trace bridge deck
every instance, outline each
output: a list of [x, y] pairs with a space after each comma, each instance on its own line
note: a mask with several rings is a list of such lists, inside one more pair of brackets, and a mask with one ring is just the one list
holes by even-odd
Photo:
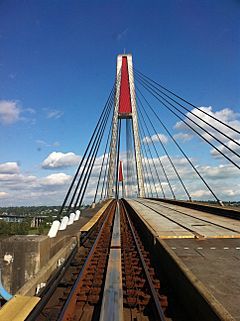
[[134, 208], [138, 215], [151, 232], [156, 238], [163, 239], [164, 243], [178, 260], [183, 263], [182, 267], [185, 273], [192, 272], [196, 281], [202, 282], [207, 291], [229, 312], [233, 320], [240, 321], [240, 270], [239, 266], [240, 258], [240, 222], [235, 220], [182, 207], [157, 201], [144, 200], [128, 200], [129, 204]]
[[165, 240], [166, 242], [187, 267], [205, 286], [209, 291], [226, 309], [236, 321], [240, 321], [240, 309], [239, 305], [240, 299], [240, 239], [213, 239], [199, 240], [195, 239], [187, 240], [182, 239], [180, 240]]
[[136, 211], [146, 223], [152, 231], [155, 236], [166, 239], [169, 238], [240, 238], [240, 221], [219, 216], [187, 208], [152, 200], [146, 200], [142, 199], [140, 200], [128, 200], [129, 203]]

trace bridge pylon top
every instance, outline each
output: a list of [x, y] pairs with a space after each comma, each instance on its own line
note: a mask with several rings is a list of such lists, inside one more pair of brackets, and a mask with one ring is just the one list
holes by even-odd
[[132, 134], [134, 149], [134, 154], [136, 162], [136, 171], [138, 190], [138, 195], [143, 198], [145, 194], [144, 190], [144, 186], [142, 166], [142, 161], [138, 128], [138, 120], [136, 100], [133, 72], [132, 54], [124, 54], [126, 53], [117, 55], [116, 84], [114, 113], [112, 123], [112, 132], [109, 169], [108, 182], [108, 195], [109, 197], [113, 196], [114, 187], [115, 185], [115, 194], [117, 195], [116, 181], [115, 183], [119, 164], [117, 160], [119, 153], [118, 138], [119, 126], [121, 126], [121, 120], [124, 119], [129, 122], [132, 128]]

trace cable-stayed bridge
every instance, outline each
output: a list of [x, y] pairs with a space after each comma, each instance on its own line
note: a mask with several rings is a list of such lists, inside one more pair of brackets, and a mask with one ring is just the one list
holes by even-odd
[[[6, 320], [13, 312], [17, 320], [215, 320], [240, 320], [240, 311], [236, 303], [240, 298], [239, 268], [240, 250], [240, 212], [225, 206], [223, 197], [229, 193], [230, 182], [226, 180], [224, 186], [218, 187], [214, 180], [214, 170], [218, 176], [220, 171], [235, 177], [236, 183], [240, 167], [239, 159], [240, 131], [229, 123], [223, 121], [210, 112], [196, 106], [135, 68], [130, 54], [118, 55], [115, 81], [64, 199], [60, 210], [48, 233], [46, 252], [56, 247], [58, 251], [48, 257], [53, 260], [61, 248], [69, 247], [63, 254], [65, 263], [60, 263], [56, 273], [46, 263], [41, 270], [45, 272], [36, 282], [26, 283], [24, 289], [18, 290], [19, 296], [12, 298], [3, 285], [1, 294], [6, 303], [0, 311]], [[178, 127], [184, 129], [185, 139], [193, 136], [194, 147], [182, 144], [171, 128], [176, 122]], [[223, 165], [213, 167], [213, 156], [205, 169], [196, 161], [196, 157], [206, 157], [209, 147], [218, 164], [220, 159]], [[91, 202], [91, 208], [81, 214], [81, 207], [85, 201]], [[36, 296], [30, 297], [35, 286], [42, 283]], [[198, 202], [204, 195], [208, 202]], [[73, 236], [75, 241], [68, 241]], [[194, 156], [189, 153], [195, 151]]]

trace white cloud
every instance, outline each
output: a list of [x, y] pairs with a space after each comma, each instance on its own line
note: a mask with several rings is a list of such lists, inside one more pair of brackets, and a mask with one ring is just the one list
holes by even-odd
[[[232, 141], [227, 141], [229, 142], [225, 142], [225, 146], [226, 145], [236, 152], [236, 153], [240, 154], [240, 146], [236, 144]], [[217, 147], [224, 155], [231, 156], [233, 155], [231, 151], [224, 146], [222, 145], [218, 145]], [[215, 149], [211, 149], [211, 155], [218, 158], [218, 157], [222, 157], [220, 153], [216, 150]], [[238, 142], [240, 145], [240, 139], [234, 141]], [[236, 160], [237, 162], [237, 159]]]
[[209, 191], [205, 190], [197, 190], [193, 192], [192, 191], [191, 195], [193, 198], [197, 198], [197, 199], [201, 198], [200, 199], [206, 196], [209, 198], [210, 195], [211, 197], [211, 193]]
[[27, 205], [36, 205], [43, 204], [48, 205], [61, 204], [66, 192], [67, 186], [73, 177], [64, 173], [57, 173], [43, 177], [39, 177], [19, 172], [20, 173], [4, 174], [0, 174], [0, 194], [1, 202], [2, 206]]
[[19, 167], [17, 163], [15, 162], [7, 162], [5, 163], [0, 163], [0, 174], [11, 174], [18, 173], [19, 171]]
[[3, 198], [1, 199], [6, 198], [8, 197], [8, 193], [4, 192], [0, 192], [0, 199]]
[[57, 174], [52, 174], [47, 176], [47, 177], [40, 179], [40, 184], [44, 186], [57, 186], [64, 185], [70, 181], [71, 180], [71, 176], [67, 175], [64, 173], [55, 173]]
[[[239, 170], [232, 165], [207, 165], [199, 165], [196, 159], [191, 159], [192, 162], [203, 177], [212, 189], [219, 199], [226, 200], [240, 200]], [[181, 178], [185, 184], [193, 199], [204, 200], [214, 199], [203, 182], [199, 178], [197, 174], [193, 170], [185, 158], [177, 157], [172, 157], [172, 160]], [[170, 189], [168, 186], [167, 181], [159, 162], [157, 158], [147, 160], [143, 157], [143, 164], [149, 162], [152, 168], [152, 171], [159, 195], [161, 195], [161, 190], [158, 178], [159, 177], [167, 197], [171, 197]], [[161, 156], [160, 158], [177, 198], [180, 199], [186, 199], [186, 195], [172, 167], [166, 156]], [[153, 179], [151, 173], [150, 172], [146, 175], [151, 182], [153, 185]], [[158, 177], [156, 173], [153, 165], [153, 161], [157, 169]], [[156, 190], [153, 187], [153, 192]]]
[[56, 147], [60, 146], [60, 143], [58, 141], [51, 143], [45, 142], [47, 141], [42, 140], [38, 139], [40, 140], [36, 140], [36, 143], [41, 147]]
[[162, 143], [166, 143], [168, 142], [168, 138], [164, 134], [158, 133], [159, 134], [155, 134], [150, 137], [151, 136], [145, 136], [142, 140], [143, 143], [146, 144], [151, 144], [153, 142], [159, 142], [159, 139]]
[[0, 123], [4, 124], [5, 125], [9, 125], [15, 123], [20, 120], [20, 116], [21, 110], [16, 101], [8, 100], [1, 100], [0, 103]]
[[10, 186], [10, 185], [14, 187], [12, 188], [18, 188], [20, 184], [34, 184], [34, 183], [36, 180], [36, 176], [30, 175], [26, 175], [19, 173], [5, 174], [1, 174], [0, 172], [0, 181], [4, 182], [5, 185]]
[[[237, 134], [227, 127], [209, 116], [212, 116], [218, 119], [236, 129], [240, 131], [240, 125], [239, 114], [235, 112], [229, 108], [225, 108], [218, 111], [214, 112], [212, 107], [210, 106], [208, 107], [200, 107], [198, 108], [206, 113], [203, 113], [195, 108], [190, 111], [194, 114], [192, 115], [189, 111], [186, 115], [193, 120], [203, 128], [203, 129], [208, 131], [216, 137], [224, 141], [229, 140], [223, 136], [210, 127], [208, 124], [210, 124], [216, 128], [220, 131], [234, 139], [239, 135]], [[206, 134], [203, 130], [198, 128], [196, 125], [186, 118], [185, 119], [186, 123], [190, 125], [205, 137], [210, 140], [213, 140], [213, 138]], [[175, 124], [174, 127], [179, 130], [182, 130], [193, 133], [191, 129], [185, 124], [181, 120]], [[195, 115], [196, 115], [201, 119], [196, 118]], [[203, 119], [206, 123], [202, 122]]]
[[[22, 172], [15, 162], [9, 162], [2, 168], [4, 172], [0, 172], [0, 190], [1, 204], [5, 206], [14, 205], [33, 205], [46, 204], [48, 205], [61, 204], [65, 196], [72, 178], [73, 177], [61, 171], [53, 174], [42, 177], [38, 177], [30, 174]], [[209, 166], [199, 165], [196, 159], [191, 159], [199, 171], [218, 197], [222, 200], [240, 200], [240, 188], [238, 171], [233, 166], [225, 165]], [[187, 160], [181, 157], [172, 157], [172, 160], [191, 195], [193, 199], [200, 200], [204, 200], [213, 199], [206, 187], [199, 179], [188, 164]], [[186, 199], [186, 195], [177, 178], [165, 154], [160, 157], [168, 176], [173, 189], [178, 199]], [[88, 186], [84, 200], [84, 203], [89, 203], [93, 200], [100, 171], [103, 156], [102, 155], [97, 158]], [[171, 197], [171, 193], [158, 159], [148, 160], [152, 166], [154, 161], [157, 169], [166, 197]], [[121, 153], [120, 158], [123, 162], [124, 177], [126, 174], [126, 153]], [[153, 173], [157, 185], [156, 188], [161, 198], [161, 188], [154, 168]], [[135, 195], [136, 188], [135, 183], [136, 179], [134, 178], [132, 189]], [[102, 186], [100, 183], [98, 198], [100, 195]], [[152, 176], [149, 174], [150, 181], [152, 182]], [[147, 160], [143, 157], [143, 162]], [[148, 190], [150, 185], [147, 183]]]
[[64, 112], [63, 112], [59, 110], [53, 109], [55, 110], [47, 110], [47, 118], [50, 119], [58, 119], [63, 116]]
[[[186, 123], [192, 127], [199, 133], [207, 140], [213, 144], [221, 151], [226, 155], [234, 159], [234, 155], [229, 149], [218, 142], [214, 138], [214, 137], [218, 139], [222, 142], [227, 146], [236, 152], [240, 152], [240, 147], [231, 140], [220, 133], [208, 125], [210, 124], [229, 137], [237, 142], [240, 142], [239, 134], [222, 124], [215, 120], [208, 115], [210, 115], [220, 120], [230, 126], [240, 131], [240, 123], [239, 114], [235, 112], [229, 108], [224, 108], [218, 111], [214, 112], [212, 107], [211, 106], [207, 107], [200, 107], [201, 110], [208, 114], [203, 113], [195, 108], [191, 112], [201, 118], [199, 119], [188, 112], [186, 115], [191, 119], [195, 121], [199, 125], [204, 129], [201, 129], [196, 125], [186, 118], [185, 119]], [[174, 125], [175, 129], [183, 131], [188, 135], [190, 134], [193, 135], [193, 131], [185, 124], [181, 120]], [[217, 158], [222, 157], [216, 149], [212, 149], [210, 152], [212, 156], [217, 157]], [[211, 136], [204, 131], [208, 131], [212, 136]], [[176, 136], [182, 134], [182, 133], [174, 135]], [[203, 119], [206, 123], [202, 122]], [[195, 136], [198, 134], [194, 134]]]
[[72, 152], [67, 153], [57, 152], [53, 152], [43, 161], [42, 166], [42, 168], [47, 169], [52, 169], [69, 167], [78, 164], [81, 158], [77, 155]]
[[25, 114], [29, 114], [33, 115], [37, 112], [32, 108], [24, 108], [20, 107], [19, 101], [9, 100], [0, 100], [0, 123], [4, 125], [10, 125], [15, 123], [19, 121], [30, 122], [31, 124], [35, 124], [36, 120], [37, 119], [26, 117]]
[[176, 139], [178, 139], [184, 141], [188, 141], [192, 139], [193, 136], [192, 135], [188, 133], [183, 133], [181, 132], [172, 136]]
[[237, 168], [231, 165], [219, 165], [217, 166], [199, 166], [198, 168], [200, 172], [204, 174], [204, 176], [207, 180], [209, 179], [218, 180], [222, 179], [227, 180], [228, 178], [231, 179], [235, 178], [239, 171]]
[[36, 112], [36, 110], [32, 108], [26, 108], [25, 107], [24, 112], [27, 112], [31, 114], [35, 114]]

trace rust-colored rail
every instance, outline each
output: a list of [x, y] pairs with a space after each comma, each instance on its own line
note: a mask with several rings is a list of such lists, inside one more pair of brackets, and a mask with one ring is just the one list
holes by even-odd
[[60, 269], [57, 274], [52, 277], [47, 284], [47, 285], [40, 294], [41, 300], [39, 303], [25, 321], [46, 321], [44, 320], [58, 321], [61, 312], [75, 281], [87, 260], [89, 253], [93, 246], [105, 220], [111, 210], [114, 211], [113, 207], [115, 207], [114, 201], [109, 205], [95, 225], [84, 238], [81, 242], [82, 246], [75, 248], [73, 252], [67, 261]]
[[[108, 207], [90, 236], [85, 236], [85, 241], [84, 246], [80, 246], [74, 258], [66, 269], [66, 275], [59, 283], [55, 292], [51, 288], [46, 291], [39, 306], [44, 305], [44, 298], [48, 301], [45, 307], [40, 309], [36, 308], [34, 312], [27, 321], [35, 320], [40, 321], [48, 320], [55, 321], [89, 321], [102, 319], [114, 321], [118, 320], [122, 321], [127, 320], [133, 321], [137, 320], [160, 321], [166, 320], [164, 313], [168, 304], [167, 297], [161, 293], [160, 283], [151, 264], [150, 255], [145, 249], [136, 229], [133, 220], [127, 212], [123, 201], [118, 201], [114, 200]], [[118, 294], [118, 301], [113, 309], [112, 293]], [[112, 263], [116, 257], [119, 263]], [[113, 311], [117, 311], [117, 317]], [[113, 287], [110, 282], [114, 282]]]
[[165, 317], [164, 312], [168, 304], [166, 295], [160, 294], [160, 283], [155, 274], [149, 258], [149, 253], [145, 250], [141, 240], [128, 214], [123, 202], [120, 205], [121, 213], [122, 255], [122, 262], [124, 274], [125, 292], [124, 294], [125, 298], [125, 305], [129, 307], [131, 311], [131, 317], [129, 314], [129, 320], [134, 319], [134, 315], [139, 313], [146, 314], [145, 310], [151, 311], [150, 319], [158, 321], [164, 321]]
[[[111, 238], [111, 232], [115, 210], [116, 203], [114, 202], [110, 209], [108, 214], [105, 219], [97, 237], [81, 270], [70, 292], [58, 319], [59, 321], [76, 320], [81, 320], [82, 315], [84, 321], [85, 306], [89, 305], [93, 306], [100, 302], [100, 295], [103, 289], [104, 276], [107, 264], [107, 260]], [[89, 309], [85, 312], [89, 314]]]

